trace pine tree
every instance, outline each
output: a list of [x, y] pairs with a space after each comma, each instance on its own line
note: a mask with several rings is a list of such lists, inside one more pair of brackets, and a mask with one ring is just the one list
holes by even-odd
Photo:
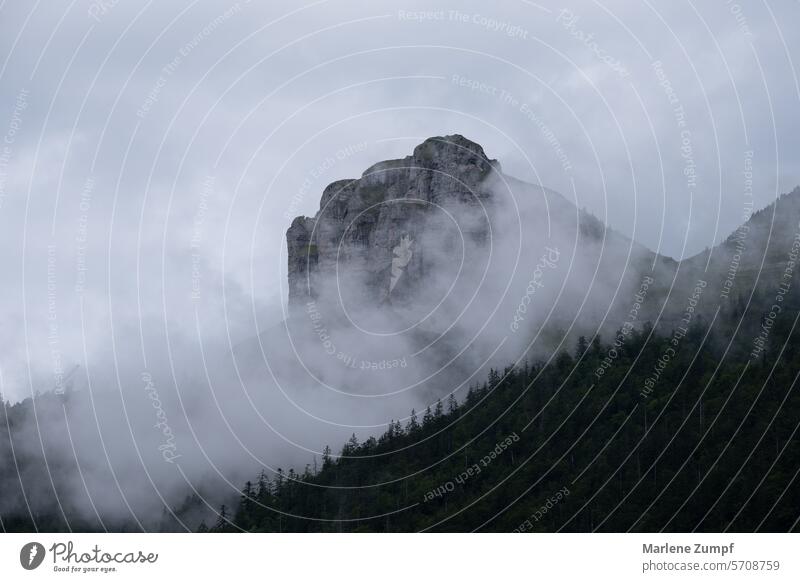
[[213, 531], [218, 532], [224, 532], [229, 531], [230, 527], [228, 511], [226, 505], [222, 504], [219, 511], [217, 520], [213, 528]]
[[456, 398], [452, 392], [448, 398], [448, 415], [455, 415], [458, 409], [458, 404]]
[[241, 492], [239, 506], [236, 512], [235, 521], [242, 529], [250, 529], [251, 521], [255, 508], [253, 487], [251, 482], [247, 481]]
[[421, 428], [418, 422], [416, 413], [414, 409], [412, 409], [409, 420], [407, 424], [407, 432], [410, 434], [415, 433]]
[[475, 390], [471, 384], [468, 389], [467, 395], [466, 398], [466, 404], [468, 405], [472, 405], [476, 399], [476, 395]]
[[601, 336], [598, 332], [592, 340], [590, 344], [591, 351], [593, 356], [598, 357], [601, 355], [603, 349]]
[[241, 493], [241, 503], [249, 506], [252, 502], [254, 498], [253, 487], [251, 481], [247, 481], [244, 486]]
[[577, 341], [575, 359], [580, 359], [586, 352], [588, 348], [588, 343], [584, 335], [580, 335]]
[[354, 432], [351, 437], [343, 447], [342, 452], [342, 456], [351, 456], [357, 452], [359, 443], [357, 438]]
[[274, 496], [279, 497], [283, 492], [284, 484], [284, 474], [282, 468], [278, 468], [276, 474], [275, 482], [274, 487]]

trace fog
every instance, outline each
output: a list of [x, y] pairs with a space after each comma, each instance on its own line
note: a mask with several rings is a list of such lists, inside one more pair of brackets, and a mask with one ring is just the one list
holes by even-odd
[[[4, 282], [0, 288], [0, 392], [9, 404], [49, 391], [75, 393], [66, 409], [59, 400], [43, 402], [13, 440], [15, 455], [47, 461], [28, 479], [30, 503], [52, 491], [83, 514], [149, 529], [193, 491], [214, 508], [259, 472], [312, 466], [327, 443], [336, 451], [353, 432], [361, 439], [382, 432], [387, 424], [483, 380], [489, 366], [503, 366], [571, 346], [577, 332], [617, 329], [638, 287], [649, 249], [674, 258], [687, 258], [719, 243], [742, 222], [749, 203], [759, 209], [800, 182], [796, 107], [800, 93], [791, 55], [797, 54], [797, 34], [788, 27], [797, 5], [570, 3], [557, 7], [517, 1], [491, 7], [477, 2], [444, 3], [433, 9], [416, 2], [202, 2], [136, 5], [124, 2], [60, 3], [4, 3], [0, 9], [0, 243]], [[496, 203], [485, 213], [471, 206], [427, 214], [408, 263], [384, 261], [388, 289], [392, 271], [402, 271], [391, 293], [400, 296], [420, 255], [429, 267], [422, 293], [407, 291], [414, 301], [364, 306], [358, 273], [342, 274], [320, 284], [337, 292], [289, 313], [285, 232], [296, 215], [316, 215], [324, 187], [337, 179], [356, 178], [378, 161], [405, 157], [427, 137], [459, 133], [480, 144], [504, 169], [489, 182]], [[491, 223], [490, 250], [462, 234]], [[597, 232], [589, 213], [615, 230], [588, 238], [580, 226]]]

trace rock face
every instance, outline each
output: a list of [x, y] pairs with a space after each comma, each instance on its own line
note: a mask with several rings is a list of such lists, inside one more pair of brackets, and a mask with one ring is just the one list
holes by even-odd
[[491, 197], [485, 185], [491, 175], [500, 171], [499, 162], [487, 158], [481, 146], [459, 135], [429, 138], [415, 148], [412, 155], [402, 159], [379, 162], [366, 170], [359, 179], [336, 181], [325, 188], [316, 217], [296, 217], [287, 233], [289, 293], [290, 306], [301, 304], [328, 292], [346, 296], [354, 303], [365, 301], [370, 303], [397, 302], [409, 297], [422, 281], [425, 271], [435, 268], [433, 259], [428, 257], [431, 249], [458, 245], [461, 235], [478, 242], [487, 237], [488, 221], [459, 221], [465, 209], [473, 208], [483, 212]]
[[[336, 181], [324, 189], [319, 210], [313, 218], [296, 217], [287, 233], [290, 307], [328, 298], [326, 326], [342, 313], [350, 325], [353, 306], [392, 306], [371, 311], [425, 322], [427, 313], [436, 313], [449, 331], [451, 322], [457, 322], [464, 338], [469, 327], [508, 333], [508, 318], [520, 319], [520, 328], [535, 334], [538, 329], [553, 329], [553, 337], [600, 332], [606, 337], [615, 337], [622, 325], [641, 326], [648, 321], [666, 333], [717, 316], [715, 328], [757, 336], [763, 317], [779, 302], [800, 304], [797, 262], [800, 248], [800, 188], [755, 214], [720, 245], [679, 262], [657, 254], [615, 232], [556, 192], [503, 175], [497, 161], [489, 159], [479, 145], [459, 135], [426, 139], [406, 158], [375, 163], [359, 179]], [[540, 283], [536, 260], [556, 248], [563, 261], [544, 270], [546, 281]], [[503, 197], [510, 192], [515, 204], [509, 205]], [[484, 319], [493, 321], [491, 327], [482, 327]], [[481, 274], [483, 259], [489, 267]], [[418, 307], [416, 316], [409, 306]]]

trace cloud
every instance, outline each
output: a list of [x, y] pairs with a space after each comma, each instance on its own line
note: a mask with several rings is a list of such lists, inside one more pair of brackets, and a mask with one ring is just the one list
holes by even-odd
[[[798, 86], [791, 56], [797, 54], [798, 34], [789, 26], [797, 6], [668, 5], [568, 2], [573, 24], [566, 27], [560, 11], [526, 3], [446, 2], [429, 15], [423, 2], [269, 2], [232, 2], [72, 5], [64, 0], [35, 8], [22, 3], [4, 4], [0, 27], [0, 141], [13, 135], [2, 165], [0, 347], [4, 399], [15, 401], [57, 386], [59, 376], [78, 364], [80, 388], [102, 393], [114, 422], [94, 423], [91, 409], [81, 412], [81, 431], [103, 478], [108, 464], [95, 445], [119, 429], [121, 403], [130, 407], [132, 433], [119, 436], [120, 458], [137, 458], [134, 443], [143, 443], [144, 465], [154, 464], [161, 487], [177, 483], [174, 467], [162, 462], [141, 373], [151, 372], [179, 443], [199, 473], [232, 475], [259, 463], [303, 463], [326, 442], [337, 443], [355, 429], [368, 432], [409, 409], [413, 399], [398, 398], [385, 405], [342, 404], [335, 393], [314, 391], [305, 381], [289, 396], [276, 388], [267, 369], [262, 383], [241, 380], [230, 350], [281, 324], [287, 291], [285, 233], [294, 215], [315, 215], [326, 183], [354, 177], [379, 160], [403, 157], [426, 136], [460, 133], [482, 144], [510, 175], [557, 190], [629, 237], [669, 257], [690, 256], [723, 240], [741, 222], [746, 158], [751, 151], [757, 208], [799, 183], [797, 114]], [[687, 179], [686, 140], [699, 171], [694, 186]], [[286, 356], [287, 346], [266, 345], [267, 355]], [[611, 57], [624, 65], [627, 77], [608, 62]], [[14, 114], [23, 90], [27, 107]], [[377, 349], [367, 359], [384, 360]]]

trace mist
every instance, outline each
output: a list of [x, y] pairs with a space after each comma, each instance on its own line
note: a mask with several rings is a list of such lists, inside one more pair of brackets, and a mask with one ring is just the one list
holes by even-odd
[[[7, 468], [24, 458], [31, 473], [4, 472], [2, 490], [25, 491], [4, 500], [0, 515], [50, 512], [53, 493], [67, 510], [107, 527], [157, 528], [166, 517], [192, 530], [259, 473], [313, 467], [328, 444], [336, 453], [353, 432], [362, 440], [453, 394], [460, 400], [470, 385], [482, 382], [488, 369], [551, 357], [583, 335], [609, 337], [623, 324], [646, 275], [668, 290], [679, 275], [678, 265], [654, 257], [690, 258], [721, 242], [750, 215], [800, 183], [798, 162], [782, 153], [797, 150], [796, 100], [800, 95], [791, 67], [797, 36], [778, 27], [792, 15], [784, 5], [736, 16], [726, 6], [633, 8], [624, 3], [573, 2], [559, 9], [512, 3], [499, 7], [461, 1], [425, 17], [422, 3], [198, 3], [164, 6], [54, 2], [47, 10], [20, 4], [2, 6], [0, 113], [0, 258], [5, 278], [0, 290], [0, 393], [9, 406], [41, 394], [3, 452]], [[358, 177], [383, 160], [402, 159], [429, 136], [464, 135], [500, 162], [476, 197], [421, 210], [411, 227], [382, 243], [368, 281], [348, 258], [316, 282], [321, 292], [313, 301], [290, 303], [286, 233], [296, 216], [316, 216], [326, 185]], [[636, 325], [658, 315], [666, 298], [652, 293]], [[202, 499], [196, 512], [172, 516], [191, 493]], [[692, 134], [689, 147], [674, 114], [676, 98]], [[385, 295], [372, 304], [362, 294], [377, 278]], [[701, 171], [687, 178], [687, 155]], [[612, 67], [593, 48], [616, 60]], [[622, 25], [635, 19], [637, 34]], [[597, 45], [580, 40], [591, 33]]]

